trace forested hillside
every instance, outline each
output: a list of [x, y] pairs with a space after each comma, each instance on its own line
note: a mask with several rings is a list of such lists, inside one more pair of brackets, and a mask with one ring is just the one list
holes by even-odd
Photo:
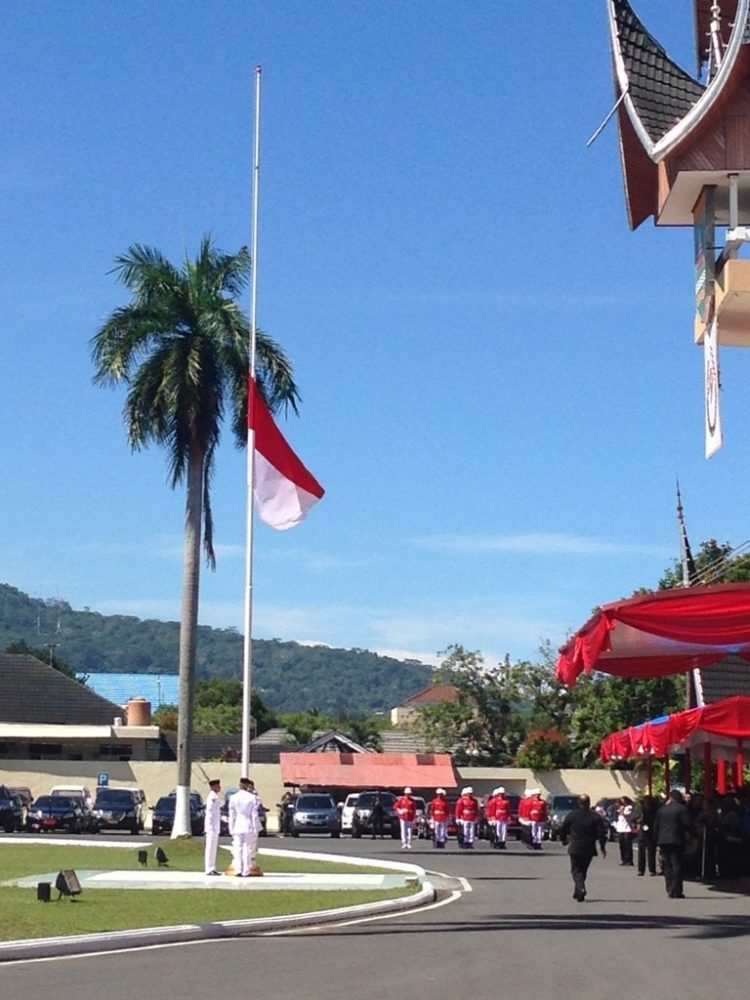
[[[415, 661], [401, 661], [362, 650], [335, 649], [322, 646], [303, 646], [293, 641], [254, 640], [253, 682], [270, 708], [278, 712], [306, 711], [312, 708], [335, 715], [341, 712], [368, 714], [388, 710], [431, 683], [432, 668]], [[0, 584], [0, 650], [23, 640], [31, 647], [48, 649], [80, 672], [137, 672], [161, 674], [176, 674], [179, 624], [119, 615], [108, 616], [87, 610], [74, 611], [66, 601], [32, 598], [8, 584]], [[242, 673], [243, 642], [238, 630], [200, 627], [198, 643], [198, 677], [240, 678]]]

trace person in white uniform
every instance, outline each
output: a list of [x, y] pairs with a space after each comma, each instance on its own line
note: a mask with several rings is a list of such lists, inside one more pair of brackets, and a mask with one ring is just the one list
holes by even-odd
[[216, 869], [216, 862], [220, 829], [221, 817], [220, 813], [221, 803], [220, 795], [221, 787], [219, 779], [209, 780], [209, 792], [207, 796], [204, 823], [205, 850], [204, 855], [204, 870], [206, 875], [217, 876], [221, 873]]
[[233, 839], [232, 846], [235, 874], [240, 877], [248, 877], [257, 871], [255, 860], [257, 849], [257, 843], [261, 825], [259, 811], [260, 799], [255, 790], [254, 782], [244, 777], [240, 779], [239, 790], [230, 796], [228, 806], [228, 818], [229, 832]]

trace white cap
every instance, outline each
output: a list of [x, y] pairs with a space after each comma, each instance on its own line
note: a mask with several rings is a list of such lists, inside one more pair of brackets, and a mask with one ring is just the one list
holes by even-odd
[[473, 788], [472, 786], [468, 786], [463, 789], [462, 794], [473, 794]]
[[505, 788], [501, 786], [500, 786], [496, 789], [494, 794], [501, 795], [501, 794], [505, 794]]
[[446, 793], [445, 789], [441, 788], [437, 788], [436, 791], [436, 795], [445, 795]]
[[410, 795], [412, 793], [412, 789], [409, 787], [405, 787], [404, 790], [404, 794]]

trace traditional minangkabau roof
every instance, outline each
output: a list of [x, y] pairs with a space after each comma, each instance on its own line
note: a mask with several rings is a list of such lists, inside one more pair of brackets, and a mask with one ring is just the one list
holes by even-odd
[[628, 0], [610, 0], [610, 11], [617, 76], [621, 91], [626, 89], [639, 124], [654, 143], [660, 139], [683, 118], [704, 92], [705, 88], [672, 60], [661, 45], [651, 36], [634, 12]]
[[[684, 192], [677, 211], [664, 212], [666, 202], [680, 169], [698, 171], [747, 169], [742, 153], [729, 149], [725, 135], [715, 135], [686, 168], [673, 161], [700, 145], [743, 85], [748, 69], [748, 46], [745, 42], [750, 0], [722, 2], [717, 41], [721, 56], [712, 67], [710, 81], [705, 85], [681, 68], [647, 30], [627, 0], [608, 0], [621, 154], [629, 222], [633, 230], [651, 216], [663, 224], [692, 224], [691, 210], [700, 191], [700, 183]], [[711, 6], [695, 0], [695, 18], [699, 67], [707, 64], [709, 44], [706, 34], [711, 22]], [[667, 167], [660, 186], [659, 164]], [[744, 162], [732, 162], [739, 157]]]

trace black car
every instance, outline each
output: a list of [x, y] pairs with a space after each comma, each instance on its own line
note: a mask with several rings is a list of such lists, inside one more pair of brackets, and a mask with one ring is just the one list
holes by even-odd
[[135, 836], [143, 830], [144, 822], [141, 804], [132, 791], [128, 789], [106, 787], [98, 789], [93, 808], [93, 814], [98, 830], [126, 830]]
[[79, 798], [56, 795], [39, 796], [32, 804], [29, 810], [26, 822], [26, 828], [28, 832], [42, 833], [60, 831], [79, 834], [86, 831], [89, 827], [89, 820]]
[[389, 833], [393, 839], [400, 837], [400, 824], [395, 809], [396, 796], [390, 792], [363, 791], [359, 794], [352, 818], [351, 836], [358, 839], [365, 833], [372, 833], [372, 825], [370, 817], [375, 796], [379, 795], [381, 804], [383, 808], [383, 827], [384, 833]]
[[[239, 790], [237, 786], [233, 786], [225, 790], [222, 803], [220, 809], [220, 832], [221, 836], [229, 836], [228, 820], [229, 799], [233, 794]], [[259, 809], [259, 815], [261, 823], [261, 828], [259, 836], [267, 837], [267, 810], [261, 802]]]
[[[176, 804], [176, 795], [172, 793], [159, 799], [153, 810], [152, 819], [152, 834], [157, 835], [171, 834], [174, 823]], [[190, 793], [190, 831], [192, 836], [201, 836], [204, 831], [204, 825], [205, 807], [201, 796], [197, 793]]]
[[15, 807], [12, 795], [8, 787], [4, 785], [0, 785], [0, 826], [2, 826], [6, 833], [12, 833], [16, 828], [16, 814]]
[[558, 839], [560, 827], [569, 814], [579, 808], [579, 795], [561, 794], [554, 794], [549, 797], [548, 804], [548, 812], [549, 838], [554, 841]]

